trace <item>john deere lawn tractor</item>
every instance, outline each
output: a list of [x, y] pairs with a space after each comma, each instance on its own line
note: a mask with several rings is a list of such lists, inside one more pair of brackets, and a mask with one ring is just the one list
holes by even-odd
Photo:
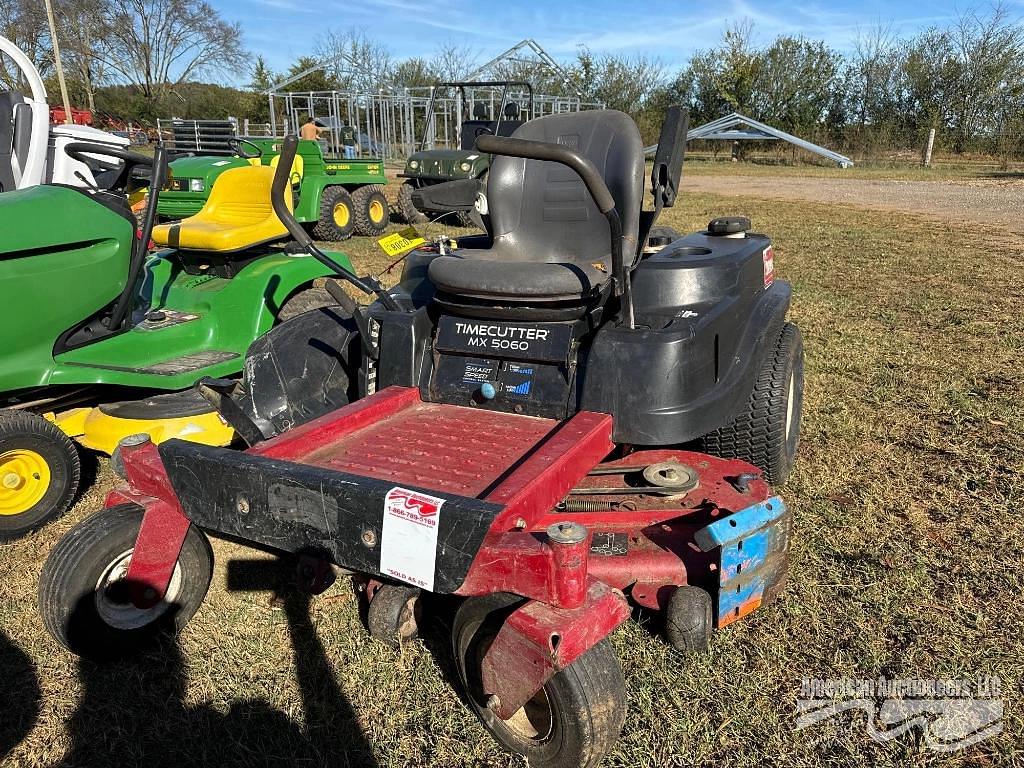
[[[383, 233], [389, 221], [389, 207], [382, 188], [387, 183], [381, 159], [345, 159], [325, 157], [318, 141], [300, 140], [292, 175], [295, 218], [309, 227], [319, 240], [340, 241], [354, 235], [376, 236]], [[253, 166], [276, 168], [282, 139], [239, 139], [228, 142], [236, 154], [230, 156], [204, 155], [180, 157], [171, 161], [169, 175], [157, 206], [157, 213], [161, 220], [180, 219], [197, 213], [208, 199], [218, 178], [228, 170]]]
[[[315, 258], [274, 244], [288, 240], [287, 231], [271, 207], [270, 189], [274, 168], [248, 166], [224, 172], [200, 213], [181, 222], [154, 227], [155, 205], [148, 208], [140, 233], [123, 192], [128, 179], [139, 170], [151, 169], [153, 195], [157, 204], [166, 173], [166, 156], [161, 147], [152, 158], [105, 146], [76, 143], [65, 148], [73, 156], [106, 154], [123, 162], [122, 178], [109, 192], [46, 184], [0, 194], [0, 417], [0, 540], [20, 536], [65, 511], [74, 499], [81, 479], [78, 446], [110, 454], [124, 435], [146, 432], [156, 443], [175, 436], [211, 445], [228, 445], [234, 433], [191, 385], [206, 377], [230, 377], [241, 373], [246, 348], [279, 320], [330, 300], [313, 282], [332, 273]], [[162, 249], [149, 256], [147, 245], [151, 237]], [[332, 257], [348, 265], [344, 254]]]
[[[427, 149], [430, 125], [424, 126], [419, 150], [408, 158], [404, 171], [399, 176], [405, 179], [399, 193], [399, 210], [404, 219], [410, 223], [422, 223], [448, 213], [452, 220], [467, 226], [478, 224], [472, 218], [472, 211], [454, 201], [446, 201], [442, 195], [415, 196], [415, 191], [448, 182], [470, 179], [478, 180], [481, 191], [490, 163], [490, 155], [476, 149], [476, 138], [487, 135], [509, 136], [527, 120], [533, 117], [534, 110], [532, 85], [524, 82], [500, 81], [437, 82], [432, 88], [426, 114], [433, 115], [436, 99], [454, 89], [458, 115], [471, 114], [469, 119], [462, 120], [460, 128], [460, 144], [458, 149]], [[521, 104], [508, 98], [510, 91], [524, 93], [527, 98], [525, 114]], [[481, 90], [501, 96], [485, 101], [471, 99]]]

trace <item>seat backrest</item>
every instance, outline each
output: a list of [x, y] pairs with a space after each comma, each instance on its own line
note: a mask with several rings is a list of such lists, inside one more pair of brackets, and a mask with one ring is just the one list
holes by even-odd
[[13, 92], [0, 92], [0, 191], [9, 191], [17, 187], [14, 166], [16, 156], [15, 135], [16, 105], [24, 103], [24, 99], [20, 94]]
[[[304, 162], [301, 155], [296, 154], [292, 166], [290, 176], [290, 184], [295, 185], [300, 184], [302, 179], [304, 168]], [[269, 167], [275, 169], [279, 166], [280, 155], [275, 155], [270, 162]]]
[[[568, 167], [552, 162], [495, 156], [491, 162], [487, 185], [488, 205], [495, 245], [505, 258], [529, 261], [594, 263], [611, 257], [610, 226], [588, 193], [582, 180]], [[574, 149], [592, 162], [604, 179], [616, 203], [616, 209], [621, 219], [625, 254], [635, 253], [644, 187], [644, 158], [640, 134], [634, 121], [624, 113], [611, 110], [593, 110], [541, 117], [525, 123], [513, 133], [514, 138], [561, 144]]]
[[[287, 229], [274, 212], [271, 197], [271, 189], [275, 171], [269, 166], [244, 166], [225, 171], [216, 179], [209, 197], [200, 212], [177, 223], [159, 225], [153, 228], [152, 239], [158, 246], [168, 246], [191, 250], [234, 252], [260, 244], [280, 239], [288, 234]], [[289, 211], [293, 209], [292, 194], [285, 194], [285, 203]]]

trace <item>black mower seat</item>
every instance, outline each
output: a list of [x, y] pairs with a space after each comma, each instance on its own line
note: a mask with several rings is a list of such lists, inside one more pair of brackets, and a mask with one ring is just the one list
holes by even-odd
[[[441, 292], [485, 300], [547, 302], [586, 299], [597, 294], [611, 276], [610, 227], [574, 170], [552, 162], [494, 156], [486, 183], [493, 242], [487, 249], [464, 248], [433, 260], [428, 267], [429, 278]], [[595, 164], [613, 196], [622, 223], [623, 249], [628, 264], [637, 247], [640, 208], [643, 195], [644, 160], [641, 138], [633, 120], [620, 111], [596, 110], [547, 116], [527, 122], [516, 130], [512, 137], [571, 146]]]
[[519, 262], [503, 261], [498, 257], [474, 257], [452, 256], [435, 258], [430, 264], [428, 273], [435, 286], [445, 292], [487, 299], [501, 299], [516, 298], [525, 301], [563, 301], [577, 299], [597, 292], [610, 275], [587, 264], [539, 262]]

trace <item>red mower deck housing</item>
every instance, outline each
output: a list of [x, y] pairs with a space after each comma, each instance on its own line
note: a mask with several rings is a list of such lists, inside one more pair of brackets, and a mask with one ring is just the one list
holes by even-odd
[[[745, 615], [777, 591], [785, 575], [790, 516], [752, 465], [680, 450], [639, 451], [602, 463], [613, 451], [612, 418], [584, 411], [564, 421], [421, 401], [417, 389], [392, 387], [241, 452], [173, 441], [157, 446], [147, 442], [120, 448], [128, 483], [107, 496], [106, 506], [133, 501], [147, 510], [127, 575], [137, 605], [151, 604], [163, 596], [189, 525], [286, 551], [314, 555], [377, 579], [404, 581], [431, 591], [472, 596], [508, 591], [527, 599], [509, 616], [483, 661], [483, 682], [500, 703], [499, 716], [509, 717], [557, 671], [566, 667], [630, 616], [630, 603], [663, 610], [675, 588], [688, 584], [703, 587], [715, 598], [715, 626], [723, 626]], [[672, 461], [695, 472], [695, 488], [669, 496], [637, 479], [640, 468]]]

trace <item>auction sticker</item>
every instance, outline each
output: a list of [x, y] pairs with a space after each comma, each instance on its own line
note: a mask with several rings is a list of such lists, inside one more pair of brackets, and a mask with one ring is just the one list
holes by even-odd
[[394, 257], [420, 246], [426, 242], [413, 227], [408, 227], [397, 232], [381, 237], [377, 241], [378, 246], [389, 256]]
[[384, 574], [428, 590], [433, 590], [437, 539], [440, 514], [444, 499], [400, 487], [393, 487], [385, 496], [381, 543], [380, 571]]

